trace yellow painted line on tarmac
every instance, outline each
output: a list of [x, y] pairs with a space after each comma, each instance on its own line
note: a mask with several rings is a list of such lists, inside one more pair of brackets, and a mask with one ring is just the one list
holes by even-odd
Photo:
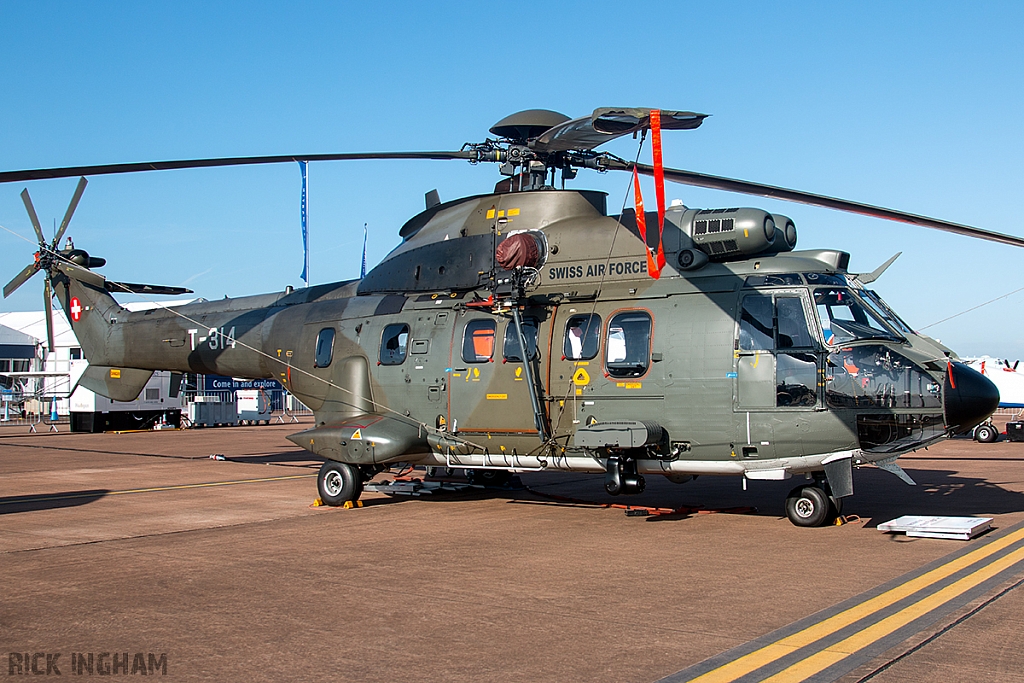
[[922, 599], [869, 627], [794, 664], [775, 675], [764, 679], [764, 683], [793, 683], [804, 680], [855, 653], [952, 600], [1024, 559], [1023, 547], [981, 568], [933, 594]]
[[4, 502], [0, 503], [9, 505], [55, 501], [91, 497], [101, 497], [126, 494], [180, 490], [213, 487], [280, 481], [316, 477], [316, 474], [303, 474], [301, 475], [289, 475], [274, 477], [189, 484], [121, 490], [104, 492], [96, 491], [53, 496], [45, 496], [33, 498], [27, 498]]
[[[727, 683], [735, 680], [836, 632], [952, 575], [993, 554], [1024, 539], [1024, 528], [994, 541], [846, 610], [728, 663], [691, 680], [695, 683]], [[1023, 548], [1007, 556], [1024, 553]], [[935, 595], [957, 585], [959, 581]], [[966, 579], [975, 576], [971, 573]], [[956, 596], [949, 596], [946, 601]], [[960, 593], [969, 589], [965, 587]]]

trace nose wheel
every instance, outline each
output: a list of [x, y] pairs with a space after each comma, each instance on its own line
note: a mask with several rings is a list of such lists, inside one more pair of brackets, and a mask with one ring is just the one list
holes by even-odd
[[802, 527], [815, 527], [829, 525], [839, 516], [841, 509], [841, 500], [835, 501], [828, 495], [824, 489], [816, 485], [806, 485], [794, 488], [787, 497], [786, 504], [786, 512], [789, 519], [794, 525]]

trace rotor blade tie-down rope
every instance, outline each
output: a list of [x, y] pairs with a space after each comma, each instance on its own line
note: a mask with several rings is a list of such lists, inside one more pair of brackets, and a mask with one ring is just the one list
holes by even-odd
[[652, 278], [659, 279], [661, 271], [666, 263], [663, 245], [663, 237], [665, 214], [665, 203], [664, 170], [661, 137], [660, 110], [650, 110], [650, 127], [652, 135], [652, 148], [654, 163], [654, 174], [658, 221], [658, 246], [656, 258], [648, 244], [647, 238], [646, 217], [644, 211], [641, 187], [637, 170], [635, 164], [633, 170], [634, 198], [637, 226], [643, 242], [647, 258], [648, 272]]

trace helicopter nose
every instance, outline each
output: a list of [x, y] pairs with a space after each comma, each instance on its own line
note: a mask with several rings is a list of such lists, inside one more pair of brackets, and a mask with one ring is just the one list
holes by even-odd
[[944, 383], [944, 406], [946, 425], [956, 432], [965, 432], [985, 420], [998, 407], [1000, 396], [995, 384], [983, 375], [962, 363], [951, 361]]

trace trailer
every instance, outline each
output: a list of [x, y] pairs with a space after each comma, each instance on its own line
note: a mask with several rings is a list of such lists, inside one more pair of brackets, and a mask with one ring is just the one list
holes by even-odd
[[132, 401], [116, 401], [97, 394], [83, 386], [78, 386], [71, 395], [70, 405], [71, 431], [93, 433], [109, 431], [147, 430], [160, 426], [180, 427], [182, 404], [180, 392], [181, 374], [159, 371], [154, 373], [136, 399]]

